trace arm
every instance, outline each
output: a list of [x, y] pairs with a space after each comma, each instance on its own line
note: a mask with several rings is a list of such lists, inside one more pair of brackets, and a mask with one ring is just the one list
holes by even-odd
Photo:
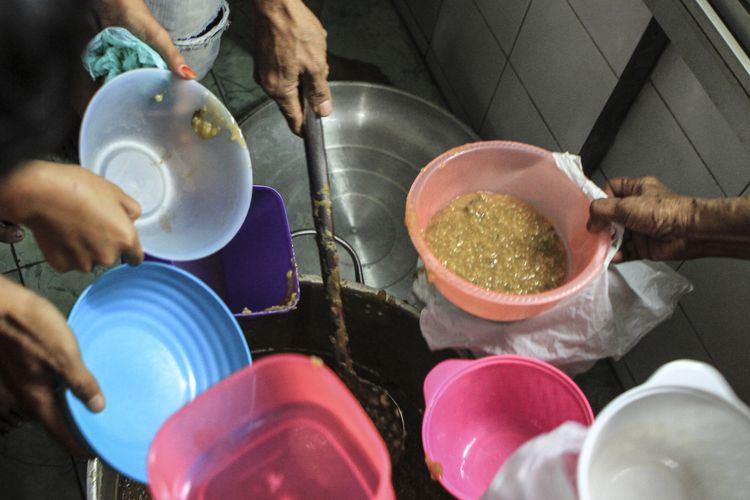
[[707, 257], [728, 257], [750, 259], [750, 198], [741, 197], [729, 198], [696, 198], [675, 194], [655, 178], [651, 177], [612, 179], [607, 190], [610, 198], [593, 201], [590, 207], [589, 229], [593, 231], [601, 230], [612, 221], [622, 224], [630, 231], [631, 241], [623, 245], [622, 254], [616, 260], [630, 259], [673, 260]]
[[143, 261], [143, 251], [133, 224], [141, 212], [137, 202], [128, 196], [118, 187], [99, 176], [76, 165], [64, 165], [41, 161], [31, 161], [17, 167], [0, 180], [0, 219], [10, 220], [28, 226], [34, 234], [38, 244], [49, 264], [57, 271], [79, 270], [90, 271], [94, 265], [111, 265], [124, 254], [133, 265]]
[[95, 5], [104, 26], [120, 26], [126, 28], [137, 37], [148, 44], [162, 56], [169, 67], [173, 72], [184, 79], [195, 79], [195, 74], [186, 63], [184, 58], [173, 42], [169, 34], [154, 17], [148, 7], [143, 0], [95, 0]]
[[83, 364], [76, 340], [66, 323], [65, 319], [53, 305], [20, 285], [0, 276], [0, 376], [10, 392], [25, 414], [40, 421], [51, 434], [73, 451], [79, 451], [77, 442], [70, 434], [65, 424], [65, 419], [56, 400], [56, 377], [60, 377], [76, 396], [93, 412], [101, 412], [105, 405], [104, 397], [95, 379]]
[[303, 118], [302, 102], [305, 98], [317, 113], [322, 116], [328, 116], [332, 111], [332, 100], [327, 80], [328, 68], [326, 57], [326, 33], [316, 16], [306, 7], [302, 0], [252, 0], [255, 16], [255, 78], [269, 96], [275, 100], [288, 122], [290, 129], [296, 134], [301, 134]]

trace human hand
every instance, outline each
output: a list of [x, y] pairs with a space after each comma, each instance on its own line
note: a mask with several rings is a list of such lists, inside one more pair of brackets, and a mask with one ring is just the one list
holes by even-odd
[[184, 79], [194, 79], [196, 75], [186, 63], [185, 59], [175, 45], [166, 29], [161, 26], [143, 0], [95, 0], [94, 4], [100, 16], [102, 23], [105, 27], [112, 26], [119, 26], [124, 27], [159, 53], [173, 72]]
[[108, 266], [119, 260], [122, 254], [133, 266], [143, 261], [143, 251], [133, 224], [140, 214], [140, 206], [117, 186], [97, 175], [76, 165], [65, 165], [42, 161], [32, 161], [20, 166], [0, 182], [0, 215], [30, 228], [50, 267], [60, 272], [71, 270], [89, 271], [96, 265]]
[[327, 80], [329, 68], [326, 59], [326, 32], [315, 15], [307, 8], [301, 0], [254, 0], [255, 12], [255, 79], [269, 96], [275, 100], [293, 132], [298, 135], [302, 134], [303, 112], [303, 100], [305, 98], [319, 116], [328, 116], [332, 111], [332, 99]]
[[689, 238], [696, 218], [696, 199], [675, 194], [655, 177], [638, 177], [636, 178], [616, 178], [610, 181], [606, 189], [609, 198], [594, 200], [590, 206], [589, 230], [593, 232], [602, 230], [611, 222], [620, 223], [629, 231], [619, 252], [615, 255], [614, 262], [639, 259], [662, 260], [680, 260], [702, 256], [702, 246]]
[[590, 206], [589, 230], [593, 232], [601, 230], [611, 222], [621, 223], [626, 229], [625, 241], [613, 262], [636, 259], [665, 260], [678, 260], [712, 256], [750, 259], [750, 197], [723, 198], [695, 198], [675, 194], [654, 177], [614, 178], [605, 190], [612, 197], [593, 201]]
[[0, 377], [26, 416], [39, 420], [51, 434], [74, 452], [81, 452], [78, 443], [69, 432], [56, 397], [57, 379], [61, 379], [82, 402], [93, 412], [100, 412], [105, 406], [104, 397], [94, 377], [83, 364], [76, 340], [62, 315], [51, 303], [27, 289], [4, 277], [0, 277]]

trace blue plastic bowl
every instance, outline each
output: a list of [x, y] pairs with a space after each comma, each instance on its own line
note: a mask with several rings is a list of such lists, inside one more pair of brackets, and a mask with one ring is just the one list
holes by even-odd
[[72, 419], [83, 437], [95, 453], [121, 473], [145, 483], [147, 453], [153, 437], [167, 418], [210, 386], [251, 362], [251, 357], [239, 325], [227, 307], [211, 289], [193, 275], [172, 266], [156, 263], [145, 263], [137, 267], [120, 266], [107, 272], [83, 292], [70, 313], [69, 324], [77, 338], [85, 364], [97, 379], [105, 396], [106, 408], [99, 414], [91, 413], [68, 389], [65, 395]]

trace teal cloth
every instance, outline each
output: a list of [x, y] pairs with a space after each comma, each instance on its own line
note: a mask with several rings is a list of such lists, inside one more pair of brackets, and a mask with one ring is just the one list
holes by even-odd
[[130, 33], [127, 29], [119, 27], [109, 27], [97, 34], [88, 44], [82, 58], [84, 66], [94, 80], [104, 76], [106, 82], [120, 74], [133, 69], [148, 67], [167, 69], [167, 65], [159, 54], [145, 43]]

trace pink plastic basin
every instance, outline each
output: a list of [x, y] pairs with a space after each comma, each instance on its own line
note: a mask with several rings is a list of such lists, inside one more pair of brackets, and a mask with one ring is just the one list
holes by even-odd
[[426, 406], [422, 429], [422, 437], [426, 461], [433, 476], [453, 495], [462, 499], [477, 499], [485, 492], [496, 472], [510, 454], [529, 439], [552, 430], [568, 420], [590, 425], [593, 421], [593, 413], [584, 395], [570, 378], [549, 364], [530, 358], [508, 355], [500, 355], [474, 360], [448, 360], [437, 365], [427, 376], [424, 383]]
[[339, 378], [319, 360], [301, 355], [282, 354], [266, 357], [213, 386], [172, 416], [162, 427], [152, 443], [148, 458], [149, 487], [155, 499], [237, 500], [274, 498], [299, 499], [369, 499], [386, 500], [394, 498], [389, 455], [385, 444], [367, 415]]
[[[478, 317], [499, 321], [507, 321], [524, 319], [540, 313], [583, 288], [602, 270], [609, 243], [609, 235], [605, 232], [593, 234], [586, 230], [590, 202], [573, 181], [556, 167], [552, 153], [536, 147], [518, 143], [502, 141], [490, 141], [470, 144], [450, 150], [432, 161], [423, 169], [414, 182], [407, 197], [406, 223], [410, 237], [425, 265], [430, 280], [447, 299], [460, 308]], [[553, 223], [566, 245], [568, 252], [569, 270], [564, 284], [549, 291], [525, 295], [518, 295], [491, 291], [475, 285], [447, 269], [432, 253], [423, 234], [432, 217], [457, 196], [478, 191], [488, 191], [513, 195], [530, 204]]]

